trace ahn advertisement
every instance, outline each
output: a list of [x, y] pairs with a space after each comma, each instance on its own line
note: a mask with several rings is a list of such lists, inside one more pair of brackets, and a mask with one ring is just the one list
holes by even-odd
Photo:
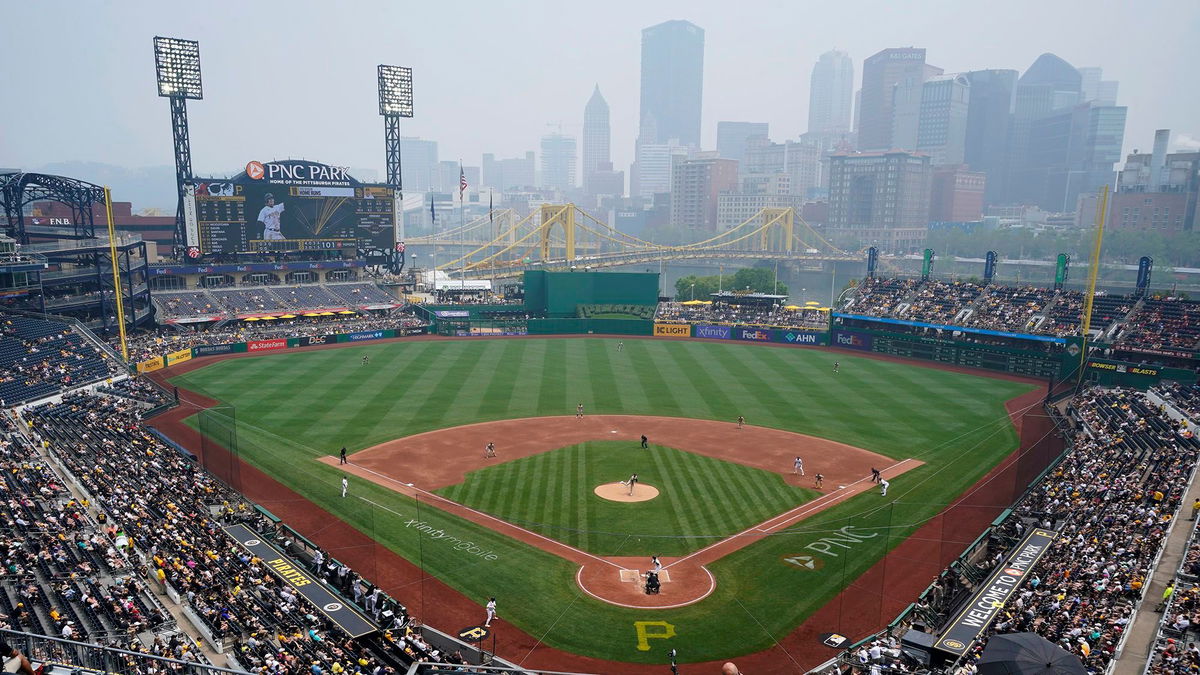
[[247, 343], [247, 351], [252, 352], [273, 351], [287, 348], [288, 342], [286, 338], [252, 341]]
[[802, 346], [824, 345], [828, 343], [827, 333], [823, 332], [804, 331], [800, 330], [778, 329], [773, 331], [775, 337], [775, 341], [787, 344]]
[[872, 351], [872, 336], [869, 334], [839, 330], [834, 332], [833, 346], [868, 351]]
[[709, 339], [732, 339], [732, 327], [728, 326], [704, 325], [695, 325], [693, 337]]
[[654, 323], [653, 336], [670, 337], [689, 337], [691, 334], [691, 325], [687, 324], [668, 324]]

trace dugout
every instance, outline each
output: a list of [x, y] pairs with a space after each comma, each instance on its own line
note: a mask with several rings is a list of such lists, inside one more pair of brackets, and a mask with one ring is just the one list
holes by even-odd
[[525, 310], [531, 316], [543, 316], [549, 318], [573, 318], [578, 316], [578, 306], [583, 305], [628, 305], [654, 308], [658, 304], [659, 275], [655, 273], [623, 272], [602, 272], [586, 270], [578, 270], [567, 272], [549, 272], [540, 270], [524, 272]]

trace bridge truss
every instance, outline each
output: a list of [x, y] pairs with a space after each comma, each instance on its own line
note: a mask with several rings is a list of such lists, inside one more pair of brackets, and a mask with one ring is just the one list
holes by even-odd
[[512, 209], [504, 209], [428, 237], [409, 238], [408, 245], [431, 245], [459, 249], [459, 254], [436, 268], [448, 273], [473, 278], [501, 278], [517, 276], [529, 269], [563, 269], [580, 266], [598, 268], [673, 260], [697, 259], [831, 261], [858, 260], [860, 256], [838, 249], [807, 223], [791, 208], [764, 208], [738, 225], [697, 242], [680, 245], [656, 244], [618, 230], [573, 204], [544, 204], [521, 219]]

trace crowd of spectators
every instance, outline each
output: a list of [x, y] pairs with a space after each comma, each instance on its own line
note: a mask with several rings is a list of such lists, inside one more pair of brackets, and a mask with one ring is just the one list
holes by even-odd
[[1146, 298], [1142, 309], [1128, 320], [1119, 343], [1154, 349], [1183, 349], [1192, 350], [1200, 348], [1200, 302], [1185, 301], [1178, 298], [1169, 297], [1165, 298]]
[[43, 398], [74, 387], [104, 379], [124, 370], [119, 363], [98, 346], [66, 324], [13, 314], [0, 314], [0, 407], [15, 405], [27, 401]]
[[[0, 586], [0, 627], [120, 648], [130, 651], [203, 663], [209, 663], [191, 639], [177, 629], [173, 618], [141, 580], [128, 554], [123, 532], [113, 527], [106, 514], [86, 499], [73, 495], [66, 481], [37, 453], [40, 436], [35, 430], [29, 437], [20, 432], [17, 421], [7, 413], [0, 413], [0, 470], [5, 494], [0, 552], [4, 562], [4, 584]], [[54, 653], [44, 653], [39, 658], [54, 658]], [[142, 638], [148, 632], [154, 639]]]
[[1172, 405], [1183, 414], [1193, 421], [1200, 421], [1200, 384], [1183, 385], [1177, 382], [1164, 380], [1163, 382], [1152, 389], [1153, 392]]
[[716, 301], [709, 304], [690, 304], [674, 302], [660, 303], [655, 315], [655, 321], [700, 324], [722, 324], [769, 327], [823, 329], [828, 327], [828, 312], [812, 307], [798, 307], [792, 310], [783, 304], [739, 304]]
[[163, 319], [206, 318], [226, 318], [250, 314], [263, 314], [275, 312], [304, 312], [375, 306], [396, 306], [401, 304], [386, 291], [369, 282], [349, 282], [343, 283], [284, 286], [253, 286], [217, 289], [204, 289], [184, 291], [157, 291], [151, 294]]
[[[133, 557], [150, 566], [157, 583], [172, 588], [203, 626], [203, 630], [244, 668], [259, 672], [368, 673], [375, 675], [397, 672], [416, 659], [461, 663], [461, 654], [445, 654], [423, 640], [420, 623], [355, 572], [318, 551], [308, 559], [296, 558], [380, 624], [380, 630], [362, 638], [353, 639], [224, 533], [223, 524], [242, 521], [268, 538], [280, 528], [260, 514], [238, 494], [206, 473], [193, 459], [165, 445], [139, 422], [143, 406], [127, 398], [74, 392], [58, 402], [24, 410], [26, 426], [55, 455], [92, 503], [59, 498], [68, 510], [57, 518], [70, 536], [71, 545], [52, 548], [29, 546], [30, 550], [53, 561], [60, 547], [69, 555], [64, 565], [116, 565], [128, 571]], [[156, 612], [142, 583], [129, 578], [106, 593], [116, 601], [110, 608], [101, 589], [89, 592], [83, 583], [77, 595], [63, 605], [78, 610], [61, 616], [82, 616], [99, 601], [97, 612], [114, 612], [129, 633], [163, 623], [163, 612]], [[62, 481], [31, 472], [32, 479], [19, 479], [19, 494], [63, 492]], [[100, 514], [94, 525], [74, 515], [89, 508]], [[78, 628], [75, 637], [92, 641], [95, 633]], [[45, 632], [46, 626], [17, 624], [34, 632]], [[47, 517], [43, 516], [30, 527], [44, 530]], [[280, 541], [281, 550], [290, 552], [292, 541]], [[384, 614], [385, 602], [399, 611]]]
[[[1004, 561], [1006, 553], [1032, 526], [1057, 530], [1055, 542], [1000, 611], [987, 635], [1033, 631], [1079, 657], [1090, 672], [1104, 672], [1114, 657], [1133, 616], [1172, 521], [1180, 516], [1182, 503], [1200, 451], [1200, 442], [1142, 394], [1131, 390], [1090, 389], [1077, 396], [1068, 408], [1068, 425], [1079, 425], [1071, 437], [1069, 451], [1028, 494], [990, 538], [982, 573]], [[915, 607], [935, 629], [952, 617], [978, 587], [951, 567], [943, 576], [953, 578], [960, 589], [957, 593], [925, 593]], [[901, 671], [911, 668], [883, 642], [881, 656], [849, 655], [849, 663], [863, 657], [883, 671]], [[986, 646], [985, 637], [954, 671], [968, 674]]]
[[137, 362], [200, 345], [224, 344], [282, 337], [300, 337], [392, 329], [401, 330], [426, 325], [424, 320], [412, 315], [377, 316], [356, 314], [330, 317], [304, 317], [258, 322], [239, 321], [216, 329], [160, 328], [126, 336], [130, 362]]
[[845, 303], [843, 311], [854, 314], [879, 317], [893, 317], [899, 305], [913, 292], [920, 280], [908, 278], [890, 278], [868, 277], [857, 287], [856, 291]]
[[969, 282], [930, 280], [915, 288], [908, 301], [909, 305], [904, 317], [927, 323], [942, 324], [952, 324], [957, 315], [965, 308], [971, 306], [984, 290], [982, 286]]

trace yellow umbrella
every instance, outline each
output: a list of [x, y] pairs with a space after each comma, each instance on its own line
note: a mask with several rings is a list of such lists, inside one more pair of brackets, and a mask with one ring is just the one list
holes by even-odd
[[818, 305], [821, 304], [817, 301], [808, 301], [804, 304], [809, 305]]
[[333, 316], [334, 314], [333, 312], [325, 311], [327, 312], [322, 312], [318, 315], [323, 316]]
[[343, 310], [338, 312], [338, 314], [346, 315], [347, 314], [356, 314], [356, 312], [348, 310]]
[[320, 316], [319, 315], [319, 313], [312, 312], [308, 312], [303, 314], [303, 316], [308, 317]]
[[705, 301], [701, 300], [692, 300], [688, 301], [685, 301], [680, 304], [684, 305], [696, 305], [705, 304]]
[[292, 314], [286, 314], [278, 317], [278, 318], [283, 319], [289, 319], [296, 318], [296, 316]]
[[274, 320], [278, 317], [270, 316], [264, 316], [260, 318], [262, 319], [260, 320]]
[[257, 321], [260, 319], [257, 317], [247, 317], [249, 318], [245, 318], [244, 321]]
[[801, 307], [794, 305], [788, 305], [784, 307], [784, 309], [794, 311], [800, 309], [801, 309]]

